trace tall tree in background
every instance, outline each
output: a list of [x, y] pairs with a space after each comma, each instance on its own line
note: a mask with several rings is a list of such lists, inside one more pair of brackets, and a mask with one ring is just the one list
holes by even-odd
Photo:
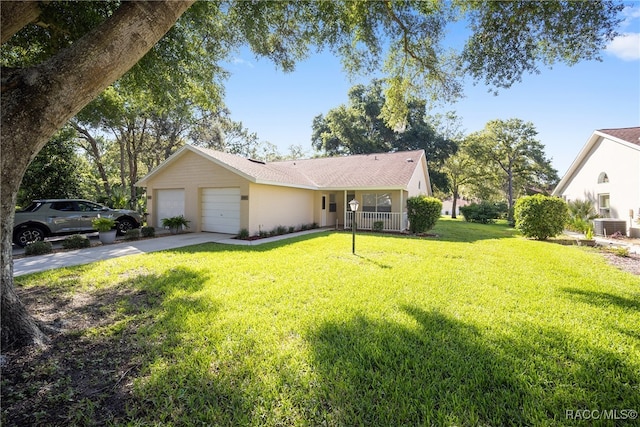
[[[406, 121], [408, 100], [415, 98], [451, 99], [460, 92], [459, 71], [467, 72], [476, 80], [485, 78], [496, 87], [508, 87], [526, 72], [537, 71], [537, 64], [563, 61], [572, 64], [580, 60], [597, 58], [598, 54], [615, 35], [623, 5], [610, 2], [424, 2], [420, 1], [394, 2], [203, 2], [196, 4], [161, 44], [157, 44], [194, 1], [162, 1], [111, 2], [1, 2], [2, 77], [0, 139], [2, 152], [1, 165], [0, 226], [2, 234], [0, 268], [2, 277], [1, 296], [2, 344], [21, 345], [43, 341], [45, 337], [19, 301], [14, 290], [11, 240], [18, 189], [28, 165], [56, 131], [107, 87], [133, 68], [132, 79], [170, 97], [176, 94], [154, 84], [158, 76], [168, 76], [188, 86], [190, 76], [177, 67], [191, 58], [202, 67], [197, 71], [216, 75], [216, 66], [199, 60], [201, 52], [224, 45], [233, 46], [248, 43], [256, 54], [272, 59], [284, 70], [292, 70], [297, 60], [308, 55], [310, 47], [327, 48], [341, 56], [347, 72], [367, 72], [381, 67], [388, 76], [382, 117], [393, 127]], [[463, 16], [468, 18], [472, 33], [470, 41], [457, 56], [445, 54], [441, 45], [446, 23]], [[198, 90], [195, 95], [200, 103], [209, 98], [207, 90]], [[201, 37], [188, 38], [191, 31]]]
[[[557, 171], [551, 166], [551, 161], [544, 155], [544, 147], [536, 138], [537, 132], [533, 124], [519, 119], [510, 119], [508, 120], [495, 120], [488, 122], [483, 130], [470, 136], [470, 151], [477, 161], [483, 164], [492, 165], [494, 170], [500, 171], [505, 190], [509, 211], [508, 216], [509, 222], [513, 221], [514, 194], [523, 194], [527, 186], [532, 187], [544, 188], [558, 181]], [[517, 185], [517, 189], [513, 188]]]
[[442, 173], [446, 176], [449, 186], [449, 192], [452, 197], [452, 209], [451, 218], [457, 218], [457, 202], [464, 192], [468, 195], [474, 194], [475, 190], [486, 181], [491, 172], [487, 164], [482, 161], [478, 161], [470, 151], [468, 140], [462, 140], [458, 145], [458, 151], [443, 161], [441, 168]]
[[446, 177], [440, 172], [440, 167], [445, 159], [456, 151], [456, 145], [453, 141], [440, 136], [426, 120], [426, 100], [411, 100], [407, 105], [407, 114], [403, 124], [395, 128], [390, 127], [383, 119], [382, 112], [386, 102], [382, 80], [374, 80], [369, 86], [357, 85], [351, 88], [348, 93], [349, 103], [330, 110], [325, 116], [321, 115], [315, 117], [312, 124], [312, 147], [326, 155], [361, 154], [424, 149], [428, 160], [432, 184], [443, 190], [447, 185]]
[[69, 127], [65, 127], [54, 135], [38, 154], [28, 168], [24, 175], [18, 196], [18, 204], [24, 206], [35, 199], [50, 198], [87, 198], [93, 189], [93, 177], [90, 171], [88, 163], [76, 152], [77, 148], [75, 141], [76, 135], [75, 131]]

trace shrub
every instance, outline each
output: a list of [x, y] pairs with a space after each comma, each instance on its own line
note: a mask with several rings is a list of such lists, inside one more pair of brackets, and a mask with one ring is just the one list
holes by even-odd
[[289, 226], [288, 228], [288, 232], [290, 233], [294, 233], [295, 229], [295, 227], [293, 226]]
[[497, 219], [508, 212], [508, 209], [504, 203], [492, 203], [487, 201], [483, 201], [479, 203], [475, 203], [459, 208], [466, 222], [473, 222], [485, 224], [493, 223]]
[[423, 196], [415, 196], [407, 199], [407, 207], [410, 230], [413, 233], [422, 233], [427, 231], [433, 227], [440, 216], [442, 208], [442, 203], [438, 198]]
[[183, 228], [189, 228], [190, 221], [186, 219], [183, 215], [173, 216], [175, 217], [163, 218], [161, 219], [163, 227], [168, 227], [170, 230], [175, 231], [181, 230]]
[[373, 224], [373, 231], [378, 232], [382, 232], [384, 228], [384, 222], [382, 221], [375, 221]]
[[130, 229], [128, 230], [127, 230], [124, 236], [124, 239], [130, 241], [141, 239], [140, 238], [141, 233], [140, 229]]
[[142, 237], [154, 237], [155, 235], [155, 228], [150, 226], [146, 226], [141, 228], [141, 233]]
[[114, 226], [115, 228], [115, 221], [113, 218], [105, 217], [98, 217], [92, 220], [92, 227], [96, 230], [103, 232], [110, 231]]
[[53, 249], [51, 242], [47, 241], [37, 241], [28, 244], [25, 248], [25, 255], [31, 256], [32, 255], [39, 255], [51, 253]]
[[569, 218], [565, 225], [567, 229], [581, 233], [585, 233], [589, 229], [593, 229], [592, 220], [598, 217], [593, 200], [581, 200], [577, 199], [567, 203], [568, 206]]
[[514, 214], [517, 228], [527, 237], [532, 237], [539, 240], [543, 240], [557, 235], [561, 233], [568, 218], [568, 210], [566, 202], [560, 198], [541, 195], [541, 194], [522, 197], [516, 201]]
[[80, 249], [90, 247], [90, 242], [86, 235], [75, 234], [67, 237], [63, 240], [62, 247], [65, 249]]
[[278, 235], [282, 235], [287, 233], [287, 227], [283, 226], [277, 226], [276, 230], [276, 234]]
[[249, 229], [244, 228], [240, 230], [237, 236], [238, 239], [246, 240], [249, 238], [250, 234], [248, 230]]

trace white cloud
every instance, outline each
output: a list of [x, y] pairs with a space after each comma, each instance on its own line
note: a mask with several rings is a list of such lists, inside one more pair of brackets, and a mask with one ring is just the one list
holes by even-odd
[[232, 64], [237, 65], [243, 65], [248, 67], [249, 68], [254, 68], [254, 64], [249, 61], [246, 60], [238, 57], [234, 57], [231, 61]]
[[636, 18], [640, 18], [640, 8], [636, 7], [636, 5], [626, 6], [622, 11], [622, 15], [625, 19], [624, 18], [623, 24], [624, 26], [629, 25], [631, 25], [632, 21]]
[[640, 60], [640, 33], [625, 33], [613, 39], [613, 41], [606, 48], [607, 52], [621, 59], [628, 61]]

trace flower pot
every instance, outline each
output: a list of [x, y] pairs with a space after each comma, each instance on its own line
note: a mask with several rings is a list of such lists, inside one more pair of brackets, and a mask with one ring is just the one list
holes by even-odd
[[100, 231], [99, 234], [99, 239], [102, 244], [111, 244], [115, 242], [117, 230], [113, 229], [115, 230], [104, 231]]

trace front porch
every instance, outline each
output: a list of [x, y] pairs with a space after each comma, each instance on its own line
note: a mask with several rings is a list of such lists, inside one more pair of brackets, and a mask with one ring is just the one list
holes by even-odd
[[[396, 212], [357, 212], [355, 214], [356, 228], [359, 230], [372, 230], [402, 232], [408, 228], [408, 219], [406, 213]], [[352, 229], [353, 224], [354, 212], [348, 210], [345, 214], [345, 222], [344, 229]], [[376, 227], [379, 223], [382, 228]]]

